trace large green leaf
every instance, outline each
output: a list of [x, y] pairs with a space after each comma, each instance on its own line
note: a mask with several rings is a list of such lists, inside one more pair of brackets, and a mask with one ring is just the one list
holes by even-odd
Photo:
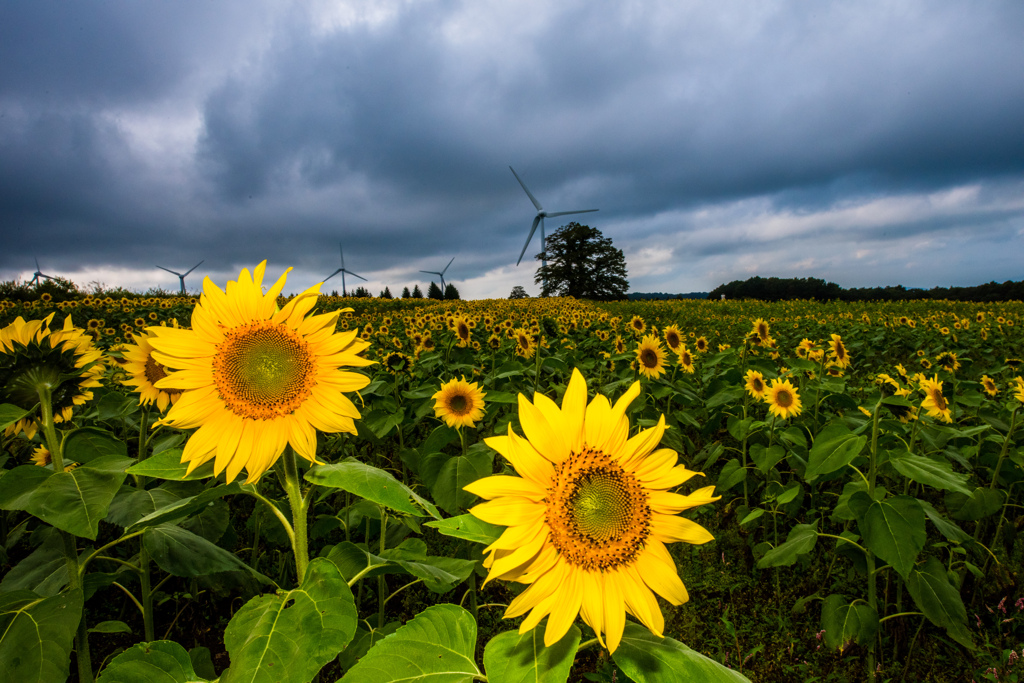
[[844, 649], [849, 642], [854, 641], [862, 645], [868, 645], [877, 633], [879, 622], [877, 612], [866, 603], [860, 602], [853, 604], [847, 603], [842, 595], [833, 594], [826, 598], [822, 611], [822, 625], [825, 630], [825, 644], [832, 648]]
[[30, 414], [35, 409], [26, 410], [12, 404], [5, 404], [0, 404], [0, 431], [6, 430], [9, 427]]
[[225, 631], [224, 642], [231, 659], [231, 667], [221, 678], [221, 683], [307, 683], [351, 641], [356, 630], [357, 616], [352, 593], [338, 568], [327, 559], [317, 558], [311, 562], [298, 589], [253, 598], [233, 616]]
[[936, 460], [904, 451], [897, 453], [890, 453], [890, 462], [896, 470], [913, 481], [943, 490], [956, 491], [968, 496], [972, 491], [966, 485], [969, 479], [966, 475], [955, 473], [947, 460]]
[[914, 498], [903, 495], [873, 502], [865, 491], [855, 493], [851, 498], [850, 507], [857, 513], [858, 525], [866, 546], [877, 556], [889, 563], [898, 573], [906, 579], [926, 541], [925, 514], [919, 502]]
[[917, 606], [931, 622], [945, 629], [951, 638], [969, 649], [974, 649], [974, 644], [966, 624], [967, 614], [959, 592], [950, 582], [945, 567], [937, 558], [929, 557], [922, 567], [916, 567], [910, 572], [906, 582], [908, 590]]
[[965, 543], [971, 540], [971, 536], [965, 532], [957, 525], [947, 519], [936, 510], [929, 502], [918, 499], [926, 515], [940, 533], [948, 540], [958, 543]]
[[435, 527], [441, 534], [489, 545], [499, 538], [506, 528], [490, 524], [479, 519], [468, 513], [459, 516], [426, 522], [425, 526]]
[[243, 570], [255, 574], [253, 570], [231, 553], [191, 532], [171, 524], [164, 524], [145, 529], [143, 536], [143, 542], [153, 561], [163, 570], [176, 576], [204, 576], [212, 573]]
[[[477, 496], [463, 490], [464, 487], [481, 478], [491, 474], [494, 452], [489, 450], [485, 452], [471, 452], [464, 456], [460, 455], [448, 458], [441, 466], [434, 479], [431, 491], [433, 498], [441, 508], [450, 514], [460, 514], [477, 500]], [[436, 461], [427, 461], [432, 464]]]
[[750, 447], [749, 452], [751, 459], [762, 473], [766, 474], [785, 457], [786, 453], [783, 446], [776, 444], [767, 449], [761, 444], [755, 444]]
[[564, 683], [568, 678], [581, 638], [581, 631], [573, 625], [562, 639], [550, 647], [545, 647], [543, 629], [538, 627], [522, 635], [516, 631], [509, 631], [496, 635], [487, 643], [484, 653], [484, 667], [489, 683]]
[[388, 549], [380, 556], [372, 554], [362, 547], [346, 542], [336, 545], [326, 557], [334, 563], [348, 580], [366, 569], [371, 569], [362, 576], [367, 577], [393, 573], [405, 573], [421, 579], [429, 590], [438, 593], [449, 591], [468, 577], [476, 565], [476, 561], [440, 556], [427, 556], [425, 543], [418, 539], [410, 539], [403, 542], [398, 548]]
[[78, 589], [47, 598], [43, 598], [30, 591], [19, 591], [0, 594], [0, 680], [21, 683], [50, 683], [67, 680], [73, 639], [82, 616], [83, 596]]
[[188, 464], [181, 462], [182, 449], [172, 449], [156, 453], [145, 460], [134, 465], [128, 469], [128, 473], [139, 476], [178, 481], [202, 479], [212, 477], [214, 464], [212, 460], [200, 466], [190, 474], [186, 476]]
[[20, 590], [30, 590], [41, 596], [49, 597], [57, 594], [68, 582], [68, 573], [63, 539], [58, 532], [52, 532], [40, 546], [3, 576], [0, 586], [0, 592], [10, 592]]
[[168, 522], [176, 521], [202, 511], [212, 505], [213, 501], [228, 495], [239, 493], [242, 489], [236, 481], [226, 485], [218, 485], [206, 490], [195, 496], [174, 501], [157, 509], [136, 521], [128, 530], [131, 531]]
[[946, 505], [954, 519], [964, 521], [976, 521], [992, 515], [1000, 510], [1004, 502], [1004, 493], [1000, 490], [987, 487], [977, 487], [970, 495], [954, 492], [946, 494], [945, 499]]
[[867, 442], [867, 436], [857, 436], [842, 422], [829, 423], [817, 436], [809, 452], [808, 463], [804, 476], [808, 482], [818, 477], [838, 470], [850, 464], [860, 454]]
[[124, 442], [108, 431], [94, 427], [82, 427], [69, 433], [65, 439], [63, 447], [63, 455], [65, 460], [81, 463], [87, 463], [102, 457], [113, 456], [127, 457], [127, 448]]
[[398, 681], [421, 681], [427, 683], [468, 683], [481, 674], [474, 660], [477, 631], [477, 624], [469, 612], [455, 605], [441, 604], [429, 607], [393, 634], [373, 646], [368, 652], [341, 680], [347, 683], [390, 683]]
[[187, 683], [207, 680], [198, 676], [194, 670], [189, 654], [183, 647], [174, 641], [162, 640], [138, 644], [117, 656], [105, 668], [96, 683]]
[[131, 486], [122, 486], [110, 505], [106, 521], [122, 527], [128, 527], [155, 511], [179, 500], [179, 496], [163, 488], [142, 489]]
[[441, 519], [435, 506], [424, 499], [396, 479], [388, 472], [361, 462], [353, 458], [349, 458], [339, 463], [330, 465], [313, 466], [305, 475], [306, 480], [318, 485], [344, 490], [393, 510], [414, 516], [422, 516], [428, 514], [436, 519]]
[[794, 527], [789, 533], [785, 542], [767, 552], [757, 564], [758, 568], [766, 568], [780, 566], [791, 566], [796, 562], [798, 557], [812, 551], [816, 544], [818, 536], [815, 525], [801, 524]]
[[55, 474], [51, 469], [32, 465], [22, 465], [5, 472], [0, 479], [0, 509], [9, 510], [25, 510], [29, 504], [37, 488], [47, 479]]
[[109, 506], [126, 476], [125, 470], [132, 461], [128, 458], [115, 455], [95, 459], [68, 472], [58, 472], [49, 477], [38, 486], [25, 508], [27, 512], [58, 528], [73, 534], [93, 540], [97, 538], [99, 522], [106, 517]]
[[728, 668], [671, 638], [659, 638], [643, 627], [627, 621], [621, 643], [612, 656], [617, 666], [636, 683], [663, 683], [667, 681], [684, 681], [688, 683], [750, 683], [748, 679], [738, 672]]

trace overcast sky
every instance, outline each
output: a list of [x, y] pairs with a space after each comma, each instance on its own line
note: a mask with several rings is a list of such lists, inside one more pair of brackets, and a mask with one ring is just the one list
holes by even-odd
[[306, 288], [340, 267], [339, 241], [349, 269], [365, 277], [372, 292], [421, 284], [455, 257], [445, 277], [467, 298], [505, 297], [517, 283], [533, 293], [539, 230], [519, 268], [515, 265], [536, 211], [509, 170], [511, 164], [548, 211], [597, 208], [599, 213], [548, 220], [548, 233], [575, 218], [604, 232], [625, 254], [631, 291], [698, 292], [751, 276], [820, 277], [847, 287], [901, 284], [926, 287], [1024, 279], [1024, 2], [863, 1], [833, 2], [522, 0], [515, 2], [406, 0], [302, 1], [4, 0], [0, 13], [0, 280], [32, 278], [37, 257], [43, 273], [112, 286], [178, 288], [177, 278], [154, 267], [183, 271], [204, 260], [187, 282], [196, 291], [204, 274], [219, 284], [266, 258], [273, 277], [293, 265], [286, 292]]

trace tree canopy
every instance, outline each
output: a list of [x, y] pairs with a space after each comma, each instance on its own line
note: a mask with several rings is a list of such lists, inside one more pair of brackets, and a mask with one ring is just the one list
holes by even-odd
[[[625, 298], [629, 285], [627, 279], [626, 262], [622, 251], [614, 247], [611, 239], [603, 236], [598, 229], [573, 222], [561, 227], [546, 239], [547, 265], [538, 269], [534, 283], [543, 284], [542, 296], [570, 296], [587, 299], [610, 300]], [[536, 258], [541, 261], [544, 254], [537, 254]]]

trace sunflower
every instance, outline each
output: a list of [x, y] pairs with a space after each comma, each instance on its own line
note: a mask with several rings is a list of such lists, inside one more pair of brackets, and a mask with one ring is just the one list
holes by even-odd
[[388, 352], [382, 360], [383, 367], [391, 374], [395, 375], [409, 372], [412, 365], [412, 359], [402, 352]]
[[149, 405], [155, 401], [160, 412], [166, 411], [169, 405], [177, 402], [182, 392], [176, 389], [157, 389], [154, 384], [168, 375], [166, 368], [152, 357], [153, 347], [150, 342], [156, 336], [150, 332], [142, 332], [135, 339], [135, 344], [122, 348], [122, 357], [125, 370], [130, 376], [121, 383], [132, 388], [140, 395], [139, 400], [142, 405]]
[[699, 336], [695, 341], [695, 349], [698, 353], [702, 354], [707, 352], [709, 345], [707, 338], [703, 336]]
[[656, 379], [665, 372], [665, 354], [659, 339], [653, 335], [647, 335], [643, 339], [637, 346], [636, 353], [638, 364], [638, 368], [641, 374], [650, 379]]
[[625, 354], [626, 350], [626, 346], [624, 341], [621, 337], [617, 335], [614, 344], [615, 351], [617, 355]]
[[751, 334], [757, 337], [760, 342], [765, 345], [770, 345], [770, 333], [769, 324], [761, 318], [758, 318], [753, 321]]
[[356, 433], [353, 420], [360, 417], [359, 411], [342, 392], [360, 390], [370, 382], [366, 376], [341, 369], [374, 364], [359, 355], [369, 345], [356, 339], [356, 331], [335, 333], [336, 324], [341, 311], [309, 316], [316, 303], [319, 285], [310, 288], [278, 310], [276, 304], [290, 268], [263, 294], [264, 261], [251, 273], [243, 268], [237, 281], [229, 281], [225, 292], [205, 277], [200, 302], [192, 311], [192, 330], [150, 326], [154, 360], [175, 371], [155, 384], [157, 389], [183, 389], [183, 395], [159, 423], [183, 429], [198, 428], [187, 441], [182, 457], [190, 471], [213, 459], [215, 475], [226, 471], [229, 483], [245, 468], [251, 484], [275, 463], [289, 443], [299, 456], [316, 463], [316, 431]]
[[998, 394], [999, 390], [994, 380], [986, 375], [982, 375], [981, 382], [984, 391], [989, 395], [993, 397]]
[[1024, 380], [1019, 376], [1014, 378], [1015, 385], [1014, 392], [1014, 396], [1019, 402], [1024, 403]]
[[948, 423], [952, 422], [951, 410], [950, 405], [944, 396], [942, 390], [942, 382], [938, 380], [938, 376], [936, 375], [931, 379], [924, 378], [920, 382], [920, 387], [927, 397], [922, 402], [921, 406], [926, 409], [927, 413], [930, 417], [938, 418]]
[[[3, 401], [29, 411], [40, 403], [40, 388], [48, 385], [54, 423], [70, 420], [74, 406], [84, 404], [93, 398], [92, 389], [100, 386], [100, 378], [103, 372], [102, 353], [92, 344], [92, 338], [84, 330], [74, 327], [70, 316], [65, 317], [62, 329], [52, 331], [49, 327], [54, 317], [53, 312], [44, 319], [26, 321], [19, 316], [10, 324], [0, 329], [0, 390], [3, 394]], [[25, 417], [11, 425], [3, 432], [7, 436], [13, 436], [23, 432], [31, 440], [39, 427], [34, 417]]]
[[948, 371], [953, 372], [961, 367], [957, 354], [953, 352], [945, 352], [945, 351], [938, 354], [935, 359], [936, 363]]
[[646, 325], [643, 319], [638, 315], [634, 315], [630, 321], [629, 326], [633, 333], [638, 336], [644, 333], [646, 329]]
[[469, 320], [465, 317], [461, 315], [457, 315], [450, 321], [450, 327], [456, 334], [459, 341], [458, 344], [459, 347], [466, 347], [470, 344], [472, 327]]
[[851, 363], [849, 359], [848, 353], [840, 335], [836, 334], [832, 334], [829, 344], [829, 355], [833, 363], [841, 369], [849, 367]]
[[532, 358], [536, 350], [533, 338], [528, 329], [520, 328], [513, 329], [513, 336], [516, 342], [516, 347], [515, 351], [516, 355], [525, 358]]
[[486, 439], [486, 444], [504, 456], [521, 476], [491, 476], [475, 481], [464, 489], [488, 501], [471, 508], [470, 513], [487, 522], [508, 527], [486, 550], [487, 581], [500, 579], [529, 584], [511, 603], [503, 616], [513, 618], [529, 613], [518, 630], [524, 634], [549, 615], [543, 640], [548, 647], [562, 638], [579, 613], [611, 653], [620, 645], [627, 611], [660, 637], [665, 627], [655, 593], [677, 606], [690, 598], [665, 544], [681, 541], [699, 545], [714, 539], [708, 531], [677, 513], [717, 500], [712, 485], [686, 495], [668, 492], [699, 473], [685, 469], [674, 450], [656, 448], [665, 430], [665, 418], [630, 439], [626, 408], [642, 391], [636, 381], [614, 405], [600, 394], [588, 405], [586, 382], [578, 370], [574, 370], [560, 407], [539, 393], [532, 402], [519, 395], [519, 417], [526, 436], [522, 438], [509, 426], [508, 435]]
[[750, 395], [756, 399], [764, 399], [768, 390], [763, 377], [762, 373], [754, 370], [748, 370], [745, 375], [745, 388]]
[[682, 344], [678, 352], [678, 363], [686, 373], [693, 374], [695, 370], [694, 365], [694, 360], [693, 356], [685, 344]]
[[784, 381], [773, 379], [764, 399], [769, 405], [769, 412], [783, 419], [799, 415], [802, 410], [802, 406], [797, 388], [793, 386], [788, 379]]
[[34, 449], [30, 457], [31, 461], [38, 466], [45, 467], [51, 464], [52, 460], [51, 453], [45, 445], [41, 445]]
[[464, 426], [474, 427], [476, 422], [483, 418], [483, 412], [485, 393], [478, 387], [477, 383], [467, 383], [464, 377], [458, 381], [454, 379], [442, 385], [440, 390], [431, 396], [435, 401], [435, 416], [443, 420], [450, 427], [458, 429]]
[[667, 346], [674, 352], [676, 352], [682, 343], [682, 334], [676, 325], [670, 325], [664, 329], [663, 335]]

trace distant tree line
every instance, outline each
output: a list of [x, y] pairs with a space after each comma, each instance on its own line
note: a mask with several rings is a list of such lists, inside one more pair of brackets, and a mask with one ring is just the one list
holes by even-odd
[[[436, 283], [431, 282], [425, 298], [418, 284], [410, 291], [407, 286], [402, 289], [401, 298], [406, 299], [421, 299], [426, 298], [440, 300], [457, 300], [461, 298], [458, 289], [453, 285], [447, 282], [443, 292]], [[355, 298], [373, 298], [371, 293], [364, 286], [359, 286], [348, 295]], [[385, 287], [380, 293], [378, 298], [385, 299], [394, 299], [389, 287]], [[337, 297], [339, 294], [336, 290], [331, 292], [331, 296]]]
[[670, 293], [656, 292], [647, 293], [641, 292], [632, 292], [627, 295], [628, 300], [668, 300], [691, 299], [706, 299], [709, 292]]
[[803, 299], [854, 301], [878, 300], [882, 301], [943, 300], [985, 302], [1024, 300], [1024, 282], [1007, 281], [1002, 283], [995, 282], [969, 287], [935, 287], [930, 289], [908, 288], [901, 285], [895, 286], [845, 289], [834, 283], [815, 278], [764, 278], [756, 276], [743, 281], [738, 280], [721, 285], [706, 296], [710, 299], [720, 299], [723, 294], [729, 299], [754, 299], [768, 301]]

